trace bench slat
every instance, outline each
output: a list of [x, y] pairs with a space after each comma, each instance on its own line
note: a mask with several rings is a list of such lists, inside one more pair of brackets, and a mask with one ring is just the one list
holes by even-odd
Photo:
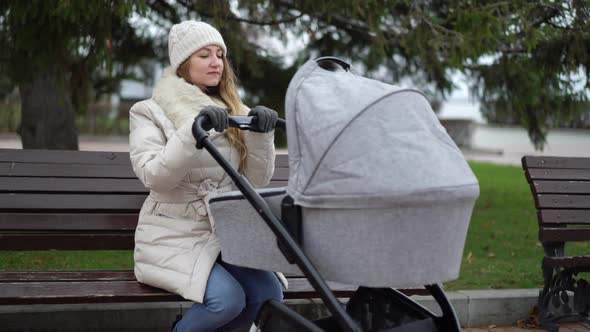
[[[11, 282], [15, 283], [22, 282], [65, 282], [98, 281], [136, 281], [133, 270], [92, 270], [90, 271], [4, 271], [0, 272], [0, 282]], [[313, 288], [306, 278], [302, 276], [287, 276], [290, 291], [302, 291], [313, 292]], [[338, 283], [330, 282], [332, 288], [341, 291], [354, 291], [357, 287]]]
[[272, 177], [273, 180], [288, 181], [289, 173], [289, 172], [288, 168], [275, 168], [274, 173]]
[[538, 210], [538, 219], [540, 223], [545, 224], [590, 224], [590, 210]]
[[[73, 164], [82, 164], [86, 165], [93, 164], [118, 165], [122, 165], [131, 166], [129, 152], [110, 152], [88, 151], [49, 150], [25, 149], [0, 149], [0, 163], [51, 163], [62, 164], [66, 163]], [[288, 155], [283, 153], [277, 153], [275, 164], [278, 167], [288, 167]]]
[[2, 175], [6, 175], [10, 174], [10, 170], [12, 166], [12, 164], [10, 163], [1, 163], [0, 161], [0, 176]]
[[126, 165], [79, 164], [35, 163], [16, 163], [6, 164], [0, 166], [0, 176], [17, 176], [40, 177], [62, 177], [67, 178], [74, 177], [97, 178], [126, 178], [135, 179], [136, 176], [132, 169], [130, 164]]
[[533, 193], [536, 194], [560, 193], [567, 194], [590, 194], [590, 181], [533, 181], [532, 185]]
[[[0, 176], [42, 177], [58, 177], [69, 178], [73, 177], [90, 178], [123, 178], [136, 179], [136, 176], [131, 167], [131, 164], [119, 164], [121, 163], [112, 164], [74, 163], [64, 159], [60, 163], [56, 163], [37, 162], [33, 163], [19, 162], [4, 162], [0, 160]], [[273, 179], [287, 181], [289, 175], [287, 158], [283, 155], [277, 155]]]
[[61, 164], [65, 163], [80, 164], [87, 164], [124, 165], [130, 166], [129, 152], [109, 152], [87, 151], [50, 150], [27, 149], [23, 150], [19, 149], [0, 149], [0, 162], [12, 162], [35, 163], [54, 163]]
[[275, 167], [280, 168], [287, 168], [289, 167], [288, 156], [287, 154], [283, 153], [277, 153], [275, 157]]
[[[94, 165], [72, 164], [54, 164], [42, 163], [30, 164], [16, 163], [14, 164], [0, 163], [0, 176], [13, 177], [11, 176], [26, 177], [43, 177], [66, 178], [78, 177], [83, 178], [114, 178], [121, 179], [119, 178], [137, 179], [130, 165]], [[287, 181], [289, 174], [288, 168], [284, 167], [276, 167], [273, 175], [273, 179]]]
[[[43, 211], [48, 212], [55, 211], [64, 212], [83, 211], [87, 213], [106, 213], [110, 211], [127, 212], [138, 212], [147, 197], [147, 194], [139, 195], [131, 194], [127, 195], [113, 194], [54, 194], [48, 195], [36, 193], [0, 193], [0, 210], [15, 212], [20, 212]], [[283, 183], [274, 183], [272, 184], [280, 187]]]
[[[110, 179], [82, 178], [57, 178], [49, 177], [45, 178], [23, 177], [0, 177], [0, 193], [33, 193], [37, 192], [50, 193], [103, 193], [126, 194], [134, 193], [137, 194], [146, 194], [150, 193], [138, 179]], [[268, 187], [283, 187], [287, 185], [287, 180], [274, 180], [274, 177]]]
[[133, 232], [129, 232], [120, 234], [106, 233], [103, 234], [95, 232], [91, 234], [0, 234], [0, 250], [13, 250], [18, 251], [23, 250], [132, 250], [134, 247], [134, 236]]
[[138, 219], [138, 213], [124, 214], [67, 214], [63, 213], [47, 214], [21, 213], [0, 213], [0, 231], [12, 231], [16, 230], [29, 231], [64, 231], [87, 230], [106, 231], [110, 230], [127, 231], [134, 231], [137, 225]]
[[542, 227], [539, 231], [539, 240], [542, 242], [556, 242], [579, 241], [590, 241], [590, 228], [583, 229], [577, 228], [558, 228]]
[[0, 271], [0, 282], [24, 282], [28, 281], [41, 282], [57, 282], [80, 281], [136, 281], [135, 276], [133, 271], [129, 270], [93, 270], [89, 271]]
[[586, 255], [584, 256], [580, 256], [558, 257], [549, 257], [545, 256], [543, 259], [543, 266], [555, 268], [561, 267], [566, 268], [571, 268], [580, 267], [582, 271], [590, 272], [590, 256]]
[[549, 208], [576, 209], [575, 208], [583, 209], [587, 209], [590, 205], [590, 195], [569, 195], [547, 194], [540, 194], [535, 196], [535, 199], [538, 209]]
[[[317, 292], [313, 288], [307, 279], [303, 277], [299, 277], [297, 278], [288, 278], [289, 287], [285, 294], [285, 298], [290, 299], [294, 299], [317, 298], [318, 296]], [[328, 286], [333, 292], [338, 297], [351, 297], [359, 286], [354, 286], [331, 282], [326, 282]]]
[[17, 193], [0, 193], [0, 210], [10, 211], [19, 210], [33, 211], [38, 210], [43, 210], [49, 212], [52, 210], [57, 210], [61, 212], [72, 211], [100, 212], [104, 213], [108, 211], [131, 212], [138, 212], [147, 196], [147, 194], [137, 195], [132, 194], [128, 195], [110, 194], [87, 194], [83, 195], [77, 194], [53, 194], [49, 195], [41, 194]]
[[5, 192], [11, 192], [15, 193], [24, 192], [35, 192], [90, 193], [111, 193], [126, 194], [130, 193], [145, 194], [150, 193], [137, 178], [133, 179], [110, 179], [82, 178], [60, 178], [48, 177], [44, 178], [24, 177], [0, 177], [0, 193]]
[[[63, 271], [41, 272], [0, 272], [0, 304], [36, 304], [69, 303], [132, 302], [159, 301], [182, 301], [181, 297], [159, 289], [137, 283], [134, 276], [133, 271]], [[287, 276], [289, 287], [284, 294], [286, 299], [294, 299], [317, 298], [317, 294], [307, 279], [300, 276]], [[327, 283], [337, 297], [351, 297], [357, 287], [333, 282]], [[425, 295], [430, 294], [425, 288], [400, 289], [405, 295]]]
[[166, 301], [179, 301], [183, 299], [180, 296], [152, 287], [133, 281], [99, 281], [95, 282], [22, 282], [6, 283], [0, 284], [0, 305], [29, 304], [52, 304], [85, 303], [94, 303], [139, 302]]
[[590, 169], [528, 169], [526, 173], [528, 182], [535, 180], [590, 180]]
[[286, 187], [287, 185], [287, 181], [278, 181], [272, 180], [268, 186], [265, 188], [275, 188]]
[[530, 156], [526, 156], [522, 158], [522, 162], [523, 168], [571, 168], [586, 169], [590, 169], [590, 158], [570, 157], [550, 157]]

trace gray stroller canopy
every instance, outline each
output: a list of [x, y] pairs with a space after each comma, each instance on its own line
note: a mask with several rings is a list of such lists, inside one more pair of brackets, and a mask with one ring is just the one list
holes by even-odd
[[[263, 192], [264, 198], [277, 216], [282, 217], [281, 202], [288, 193], [301, 207], [302, 249], [326, 280], [372, 287], [412, 287], [448, 281], [458, 277], [464, 245], [472, 210], [479, 192], [478, 183], [462, 154], [440, 124], [424, 95], [417, 90], [404, 89], [359, 76], [353, 72], [324, 70], [313, 59], [299, 69], [289, 85], [286, 98], [286, 112], [290, 179], [286, 189], [270, 189]], [[289, 264], [278, 249], [274, 235], [241, 193], [227, 193], [211, 199], [210, 212], [214, 218], [224, 261], [241, 266], [292, 273], [298, 273], [297, 266]]]
[[435, 201], [446, 195], [465, 195], [465, 188], [473, 197], [473, 186], [478, 183], [459, 150], [439, 122], [426, 97], [418, 90], [402, 88], [363, 77], [351, 71], [330, 71], [322, 68], [312, 59], [299, 69], [289, 85], [286, 97], [286, 112], [290, 174], [287, 191], [299, 206], [314, 208], [347, 208], [388, 207], [394, 202], [398, 205], [406, 203]]

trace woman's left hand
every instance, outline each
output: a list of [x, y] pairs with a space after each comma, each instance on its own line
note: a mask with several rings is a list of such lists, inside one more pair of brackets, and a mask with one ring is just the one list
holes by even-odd
[[257, 121], [253, 125], [253, 131], [265, 133], [274, 130], [276, 122], [278, 118], [278, 113], [271, 109], [264, 106], [258, 105], [253, 108], [248, 114], [249, 116], [253, 116], [257, 118]]

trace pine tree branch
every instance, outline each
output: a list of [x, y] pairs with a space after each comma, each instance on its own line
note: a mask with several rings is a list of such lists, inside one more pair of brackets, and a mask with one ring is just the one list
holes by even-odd
[[267, 25], [276, 25], [286, 23], [293, 23], [304, 15], [305, 14], [301, 13], [300, 14], [286, 18], [277, 20], [261, 21], [254, 20], [233, 16], [229, 18], [236, 21], [247, 23], [250, 24], [266, 26]]
[[160, 16], [173, 23], [177, 23], [180, 21], [180, 17], [178, 15], [177, 10], [164, 0], [148, 0], [147, 3], [148, 7], [155, 12]]
[[[305, 14], [301, 12], [297, 15], [292, 16], [287, 18], [272, 20], [257, 20], [239, 17], [232, 13], [224, 18], [225, 19], [254, 25], [265, 26], [269, 26], [287, 23], [292, 23], [296, 21]], [[205, 12], [199, 12], [200, 15], [205, 17], [212, 18], [216, 17], [213, 14]]]

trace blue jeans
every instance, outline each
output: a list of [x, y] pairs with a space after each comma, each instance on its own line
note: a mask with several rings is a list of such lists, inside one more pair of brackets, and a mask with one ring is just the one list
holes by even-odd
[[250, 327], [263, 303], [270, 298], [281, 302], [283, 298], [282, 288], [277, 276], [272, 272], [235, 266], [218, 260], [214, 265], [208, 280], [203, 303], [196, 303], [184, 313], [183, 318], [175, 325], [174, 332], [195, 331], [230, 331], [237, 328]]

